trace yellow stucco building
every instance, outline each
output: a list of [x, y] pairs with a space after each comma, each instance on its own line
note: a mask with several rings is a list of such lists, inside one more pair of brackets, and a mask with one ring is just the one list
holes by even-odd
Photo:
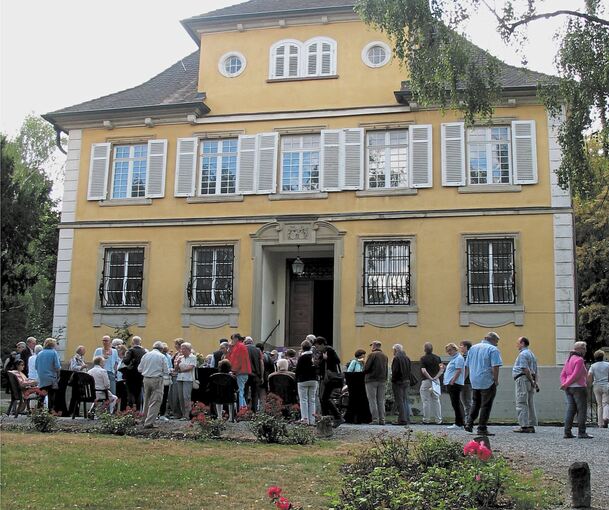
[[412, 104], [403, 71], [393, 57], [386, 37], [364, 25], [353, 11], [353, 1], [335, 0], [330, 8], [322, 2], [254, 0], [182, 21], [200, 49], [140, 86], [48, 114], [44, 117], [69, 135], [58, 265], [54, 328], [64, 339], [60, 347], [68, 356], [81, 343], [91, 352], [101, 337], [125, 323], [148, 344], [157, 339], [187, 338], [199, 352], [212, 352], [219, 339], [237, 331], [276, 346], [297, 345], [308, 332], [327, 337], [344, 359], [376, 338], [388, 344], [400, 342], [415, 359], [427, 339], [442, 348], [448, 341], [479, 340], [490, 328], [502, 335], [505, 360], [516, 356], [515, 338], [524, 334], [532, 340], [541, 365], [561, 364], [575, 335], [572, 211], [569, 194], [558, 187], [555, 172], [561, 158], [553, 127], [535, 96], [537, 75], [504, 64], [500, 72], [505, 96], [495, 110], [494, 124], [466, 128], [459, 114]]

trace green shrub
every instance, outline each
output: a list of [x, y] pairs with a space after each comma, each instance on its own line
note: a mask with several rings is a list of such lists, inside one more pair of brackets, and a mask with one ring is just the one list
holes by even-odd
[[118, 413], [113, 415], [106, 412], [100, 415], [98, 429], [100, 433], [107, 434], [118, 435], [120, 436], [127, 435], [133, 432], [137, 423], [137, 417], [135, 413], [130, 412]]
[[405, 508], [405, 496], [407, 492], [408, 484], [400, 470], [395, 467], [376, 467], [364, 477], [353, 473], [347, 474], [344, 478], [344, 487], [339, 501], [335, 501], [334, 510], [375, 510], [379, 509], [390, 510], [401, 510]]
[[369, 446], [362, 451], [356, 452], [354, 461], [343, 466], [342, 470], [345, 475], [365, 477], [378, 467], [385, 468], [394, 468], [400, 473], [405, 476], [409, 476], [416, 467], [416, 465], [410, 454], [411, 444], [411, 434], [410, 431], [402, 437], [391, 437], [383, 434], [370, 439]]
[[193, 418], [191, 422], [197, 438], [202, 440], [213, 439], [217, 439], [221, 437], [222, 433], [226, 429], [226, 424], [223, 419], [214, 419], [210, 418], [203, 413], [200, 413]]
[[51, 432], [56, 429], [57, 425], [57, 416], [51, 412], [46, 409], [41, 408], [39, 409], [34, 409], [29, 416], [29, 419], [34, 429], [39, 432], [46, 433]]
[[463, 460], [463, 448], [461, 444], [453, 441], [444, 436], [436, 436], [431, 434], [421, 433], [416, 434], [416, 445], [414, 449], [414, 457], [418, 463], [424, 468], [433, 466], [446, 467], [453, 465]]
[[282, 418], [263, 412], [259, 412], [254, 415], [249, 423], [250, 428], [259, 441], [270, 443], [279, 443], [287, 434], [287, 426], [285, 422]]
[[289, 444], [306, 445], [314, 444], [317, 438], [315, 433], [306, 425], [294, 425], [288, 428], [287, 435], [284, 441]]

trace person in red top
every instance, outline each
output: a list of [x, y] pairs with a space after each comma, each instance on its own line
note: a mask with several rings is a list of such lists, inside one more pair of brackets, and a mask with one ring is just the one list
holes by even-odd
[[565, 391], [567, 407], [564, 428], [564, 438], [567, 439], [575, 437], [572, 433], [573, 418], [577, 412], [578, 418], [578, 438], [583, 439], [593, 438], [586, 431], [587, 393], [587, 372], [583, 358], [586, 352], [587, 347], [585, 342], [575, 342], [575, 343], [567, 361], [562, 369], [560, 377], [561, 384], [560, 388]]
[[232, 368], [232, 372], [236, 375], [239, 391], [239, 408], [246, 407], [247, 404], [245, 398], [245, 385], [249, 376], [252, 372], [249, 354], [247, 348], [244, 344], [244, 337], [237, 333], [231, 335], [230, 346], [225, 358], [230, 361]]

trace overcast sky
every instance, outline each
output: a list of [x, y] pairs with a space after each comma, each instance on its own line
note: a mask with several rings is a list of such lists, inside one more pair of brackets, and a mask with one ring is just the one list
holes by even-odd
[[[140, 84], [195, 50], [197, 46], [178, 22], [182, 19], [240, 2], [236, 0], [177, 0], [171, 1], [143, 0], [0, 0], [1, 67], [0, 82], [0, 131], [13, 137], [27, 113], [42, 114]], [[550, 28], [558, 25], [542, 22], [531, 31], [531, 43], [527, 49], [530, 69], [553, 74], [553, 58], [556, 47]], [[519, 65], [519, 60], [512, 49], [504, 47], [494, 32], [494, 26], [490, 18], [481, 18], [472, 23], [469, 31], [473, 41], [509, 63]], [[580, 5], [582, 0], [549, 0], [551, 8]]]

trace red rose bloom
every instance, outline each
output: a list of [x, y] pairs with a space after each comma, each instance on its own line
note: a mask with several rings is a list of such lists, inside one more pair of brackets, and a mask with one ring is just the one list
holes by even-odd
[[291, 503], [285, 497], [281, 497], [275, 502], [276, 507], [280, 510], [290, 510], [291, 506]]
[[281, 494], [282, 490], [280, 487], [274, 486], [272, 486], [267, 490], [267, 494], [269, 498], [274, 499], [279, 498]]

